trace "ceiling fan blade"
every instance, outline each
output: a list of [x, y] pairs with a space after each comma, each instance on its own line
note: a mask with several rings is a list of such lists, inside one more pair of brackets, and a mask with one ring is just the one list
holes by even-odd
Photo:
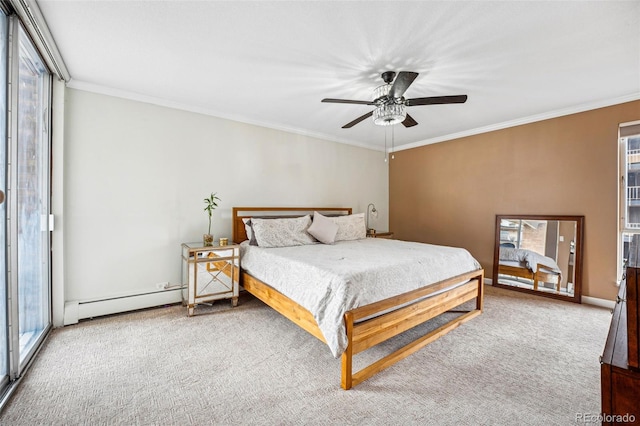
[[415, 119], [408, 114], [407, 113], [405, 120], [401, 123], [406, 127], [412, 127], [418, 124], [416, 120], [415, 122]]
[[350, 128], [362, 121], [372, 116], [373, 112], [374, 111], [372, 111], [368, 113], [363, 115], [352, 121], [341, 127], [344, 129], [349, 128]]
[[348, 100], [340, 99], [326, 98], [321, 100], [321, 102], [330, 103], [335, 103], [354, 104], [371, 105], [375, 105], [375, 103], [371, 101]]
[[467, 95], [458, 95], [454, 96], [442, 96], [428, 97], [408, 99], [405, 102], [405, 106], [429, 105], [436, 104], [443, 104], [464, 103], [467, 99]]
[[404, 72], [399, 72], [390, 90], [389, 95], [394, 98], [401, 98], [409, 87], [417, 77], [419, 73], [411, 72], [406, 72], [402, 71]]

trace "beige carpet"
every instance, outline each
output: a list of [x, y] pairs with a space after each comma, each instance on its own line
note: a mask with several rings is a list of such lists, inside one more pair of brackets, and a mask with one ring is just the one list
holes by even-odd
[[[251, 296], [242, 295], [239, 307], [231, 309], [227, 302], [197, 308], [200, 315], [188, 318], [183, 306], [172, 306], [98, 319], [55, 330], [7, 407], [0, 415], [1, 425], [171, 425], [176, 424], [215, 425], [271, 424], [440, 425], [575, 425], [576, 413], [598, 413], [600, 409], [599, 357], [603, 348], [611, 316], [607, 309], [569, 303], [488, 287], [484, 313], [397, 364], [347, 392], [340, 389], [340, 359], [334, 359], [326, 346]], [[375, 348], [360, 355], [370, 361], [406, 340], [404, 335], [380, 349]], [[434, 321], [426, 328], [436, 328]]]

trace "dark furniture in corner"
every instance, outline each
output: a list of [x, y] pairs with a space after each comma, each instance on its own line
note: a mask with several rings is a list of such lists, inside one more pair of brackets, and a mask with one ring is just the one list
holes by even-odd
[[640, 352], [638, 344], [640, 337], [639, 297], [640, 283], [640, 235], [634, 235], [631, 243], [628, 262], [626, 267], [625, 276], [621, 284], [613, 314], [611, 325], [601, 360], [602, 421], [602, 425], [622, 424], [640, 424]]

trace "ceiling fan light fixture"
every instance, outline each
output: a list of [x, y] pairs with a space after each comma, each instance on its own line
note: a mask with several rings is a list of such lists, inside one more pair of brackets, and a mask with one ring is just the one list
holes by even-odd
[[385, 84], [374, 89], [373, 100], [368, 101], [343, 99], [325, 98], [322, 102], [375, 106], [374, 110], [366, 113], [346, 124], [341, 128], [348, 129], [372, 116], [375, 125], [390, 126], [401, 123], [407, 128], [415, 126], [419, 123], [405, 111], [405, 107], [411, 106], [462, 103], [466, 102], [468, 95], [423, 97], [406, 99], [403, 95], [417, 77], [419, 73], [407, 71], [401, 71], [397, 74], [393, 71], [387, 71], [380, 74]]
[[385, 104], [377, 107], [373, 112], [373, 118], [374, 124], [382, 126], [386, 126], [393, 125], [400, 123], [404, 121], [406, 117], [406, 113], [405, 108], [403, 104]]
[[380, 100], [389, 98], [388, 97], [391, 89], [391, 85], [389, 84], [386, 84], [379, 86], [374, 89], [374, 102], [380, 101]]

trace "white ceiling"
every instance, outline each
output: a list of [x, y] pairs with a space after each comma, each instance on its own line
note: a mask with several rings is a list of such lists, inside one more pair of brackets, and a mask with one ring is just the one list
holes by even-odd
[[387, 70], [420, 72], [405, 98], [468, 94], [466, 104], [418, 106], [407, 108], [419, 125], [409, 128], [394, 126], [395, 146], [405, 148], [640, 98], [640, 1], [631, 1], [283, 1], [63, 1], [41, 0], [37, 1], [72, 77], [69, 87], [122, 96], [326, 139], [379, 149], [384, 148], [385, 127], [375, 126], [370, 118], [348, 130], [340, 127], [371, 110], [371, 106], [320, 103], [324, 97], [372, 101], [372, 90], [382, 83], [380, 73]]

